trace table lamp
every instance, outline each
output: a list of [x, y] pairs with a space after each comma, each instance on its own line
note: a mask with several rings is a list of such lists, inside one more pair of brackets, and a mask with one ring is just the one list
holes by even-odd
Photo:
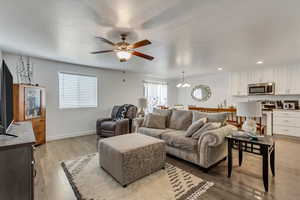
[[260, 102], [256, 102], [252, 101], [253, 102], [242, 102], [238, 103], [237, 108], [237, 116], [246, 117], [246, 121], [244, 122], [242, 126], [242, 130], [254, 134], [256, 134], [257, 126], [256, 121], [251, 118], [256, 117], [262, 117], [262, 107]]
[[140, 109], [139, 113], [138, 111], [138, 116], [142, 116], [143, 118], [145, 116], [145, 112], [144, 109], [147, 108], [147, 99], [145, 98], [139, 98], [138, 101], [138, 106]]

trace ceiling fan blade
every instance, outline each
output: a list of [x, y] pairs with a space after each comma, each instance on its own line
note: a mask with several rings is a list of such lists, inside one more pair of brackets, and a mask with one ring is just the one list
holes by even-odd
[[105, 53], [114, 52], [114, 50], [101, 50], [103, 51], [99, 51], [91, 52], [91, 54], [98, 54]]
[[153, 57], [148, 55], [135, 51], [133, 51], [132, 54], [133, 55], [144, 58], [149, 60], [153, 60], [155, 58]]
[[128, 48], [132, 49], [137, 48], [151, 44], [152, 43], [148, 40], [144, 40], [137, 42], [128, 46], [130, 47]]
[[112, 42], [102, 37], [98, 37], [97, 35], [96, 39], [97, 38], [104, 42], [113, 46], [115, 46], [115, 43]]

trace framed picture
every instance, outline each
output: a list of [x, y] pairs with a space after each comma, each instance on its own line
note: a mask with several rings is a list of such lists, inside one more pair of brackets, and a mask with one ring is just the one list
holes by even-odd
[[41, 101], [41, 96], [42, 92], [41, 89], [37, 88], [26, 87], [25, 90], [25, 120], [34, 118], [41, 117], [42, 108]]

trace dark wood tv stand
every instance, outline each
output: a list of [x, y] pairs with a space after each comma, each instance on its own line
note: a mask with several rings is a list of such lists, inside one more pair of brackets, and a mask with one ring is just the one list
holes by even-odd
[[34, 186], [34, 181], [33, 181], [35, 172], [34, 165], [33, 146], [35, 143], [35, 138], [31, 122], [19, 122], [18, 125], [13, 125], [7, 133], [12, 134], [19, 136], [17, 137], [8, 136], [4, 135], [0, 135], [0, 199], [11, 199], [34, 200], [34, 194], [33, 190]]

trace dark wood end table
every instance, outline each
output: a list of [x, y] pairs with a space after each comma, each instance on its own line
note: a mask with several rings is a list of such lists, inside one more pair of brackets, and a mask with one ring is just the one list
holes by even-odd
[[262, 138], [259, 138], [259, 140], [253, 140], [249, 138], [240, 137], [232, 136], [226, 136], [226, 138], [228, 142], [228, 177], [231, 177], [232, 169], [232, 149], [237, 149], [239, 153], [238, 152], [239, 158], [239, 166], [243, 165], [242, 164], [243, 156], [243, 152], [245, 152], [252, 153], [257, 155], [261, 155], [263, 160], [262, 165], [263, 163], [263, 171], [262, 169], [263, 177], [263, 181], [265, 189], [265, 191], [268, 191], [269, 161], [270, 159], [270, 165], [273, 176], [275, 176], [275, 143], [272, 136], [266, 136]]

